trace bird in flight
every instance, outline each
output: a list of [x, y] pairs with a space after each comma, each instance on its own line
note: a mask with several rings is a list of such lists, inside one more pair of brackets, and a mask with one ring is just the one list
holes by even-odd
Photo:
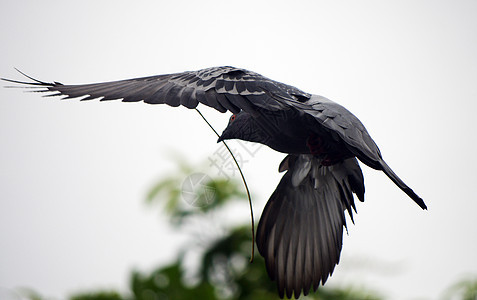
[[142, 101], [149, 104], [165, 104], [175, 107], [182, 105], [193, 110], [200, 103], [213, 108], [223, 113], [229, 111], [233, 113], [219, 140], [236, 139], [264, 144], [277, 151], [288, 154], [278, 167], [280, 172], [286, 172], [265, 206], [257, 228], [257, 248], [265, 260], [267, 271], [271, 279], [277, 282], [278, 291], [280, 298], [304, 295], [324, 284], [338, 263], [342, 246], [343, 230], [346, 226], [345, 211], [353, 221], [353, 214], [356, 210], [353, 193], [360, 201], [364, 201], [364, 178], [357, 160], [374, 169], [382, 171], [403, 191], [423, 209], [427, 209], [423, 200], [395, 174], [383, 159], [378, 147], [358, 118], [342, 106], [324, 97], [307, 93], [296, 88], [267, 78], [254, 72], [239, 68], [224, 66], [184, 72], [93, 84], [65, 85], [58, 82], [43, 82], [23, 74], [33, 81], [28, 82], [6, 79], [2, 80], [37, 87], [39, 92], [50, 92], [47, 96], [63, 96], [63, 99], [72, 98], [109, 100], [122, 99], [125, 103]]

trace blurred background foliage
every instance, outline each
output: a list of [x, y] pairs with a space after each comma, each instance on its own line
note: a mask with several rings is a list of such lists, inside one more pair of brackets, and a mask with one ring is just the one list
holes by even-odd
[[[177, 259], [169, 264], [148, 272], [144, 272], [136, 270], [131, 272], [127, 291], [101, 290], [79, 292], [70, 296], [69, 300], [155, 300], [178, 299], [202, 299], [206, 300], [225, 299], [278, 299], [275, 282], [271, 282], [267, 274], [263, 258], [256, 252], [253, 263], [249, 263], [251, 252], [251, 243], [252, 239], [250, 225], [242, 224], [224, 228], [223, 224], [211, 224], [224, 229], [209, 233], [210, 237], [191, 235], [191, 239], [201, 239], [195, 243], [189, 243], [178, 250]], [[150, 190], [146, 198], [147, 203], [159, 206], [162, 214], [168, 217], [172, 226], [178, 230], [182, 230], [189, 224], [200, 226], [218, 220], [211, 215], [219, 215], [234, 201], [240, 200], [242, 205], [246, 205], [247, 196], [244, 191], [242, 182], [218, 177], [211, 178], [203, 173], [194, 173], [197, 169], [181, 161], [177, 161], [178, 171], [161, 179]], [[300, 299], [338, 300], [373, 299], [386, 299], [382, 294], [372, 289], [351, 287], [335, 288], [324, 286]], [[447, 300], [459, 299], [468, 300], [477, 300], [477, 279], [470, 276], [446, 289], [442, 299]], [[31, 300], [50, 299], [31, 289], [21, 289], [20, 294]], [[188, 181], [193, 184], [194, 203], [190, 203], [191, 195], [184, 201], [184, 189], [191, 189], [183, 184]], [[187, 257], [191, 252], [198, 253], [198, 266], [194, 267], [187, 263]], [[190, 174], [197, 175], [192, 178]]]

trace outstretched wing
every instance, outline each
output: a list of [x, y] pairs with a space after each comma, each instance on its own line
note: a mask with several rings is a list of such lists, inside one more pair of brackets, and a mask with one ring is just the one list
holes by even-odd
[[53, 92], [47, 96], [66, 96], [62, 99], [84, 97], [80, 100], [89, 100], [99, 98], [103, 100], [110, 100], [121, 99], [126, 102], [133, 102], [142, 101], [152, 104], [167, 104], [171, 106], [177, 106], [182, 105], [189, 108], [196, 108], [199, 102], [222, 112], [230, 111], [236, 114], [242, 110], [257, 116], [257, 107], [271, 111], [289, 110], [293, 108], [300, 112], [310, 115], [318, 122], [312, 125], [320, 125], [337, 135], [356, 156], [367, 165], [376, 169], [382, 170], [405, 192], [425, 210], [424, 201], [410, 189], [383, 161], [379, 150], [361, 122], [352, 114], [342, 106], [323, 97], [306, 93], [294, 87], [267, 78], [259, 74], [243, 69], [228, 66], [208, 68], [200, 70], [101, 83], [77, 85], [65, 85], [58, 82], [51, 83], [40, 81], [26, 75], [33, 82], [26, 82], [4, 79], [6, 81], [37, 87], [39, 92]]
[[281, 166], [286, 165], [287, 171], [269, 200], [262, 214], [257, 230], [257, 248], [265, 260], [268, 273], [272, 280], [276, 280], [280, 298], [285, 295], [290, 299], [293, 293], [296, 299], [302, 293], [306, 296], [312, 287], [315, 291], [320, 284], [324, 284], [338, 263], [342, 246], [343, 229], [346, 225], [344, 211], [348, 210], [352, 220], [352, 208], [355, 208], [353, 194], [354, 192], [362, 202], [364, 198], [364, 180], [356, 158], [351, 158], [330, 167], [321, 166], [321, 162], [310, 155], [293, 156], [289, 155], [285, 159]]
[[167, 104], [174, 107], [182, 105], [188, 108], [196, 108], [199, 102], [222, 112], [230, 111], [237, 114], [241, 109], [253, 114], [255, 106], [271, 110], [289, 109], [287, 102], [298, 102], [307, 100], [312, 96], [296, 88], [267, 78], [259, 74], [243, 69], [225, 66], [226, 67], [216, 67], [193, 71], [100, 83], [76, 85], [65, 85], [58, 82], [49, 83], [37, 80], [22, 73], [34, 82], [27, 82], [5, 79], [6, 81], [39, 87], [39, 92], [53, 92], [47, 96], [66, 96], [62, 99], [85, 97], [80, 100], [88, 100], [100, 98], [100, 100], [110, 100], [121, 99], [126, 102], [132, 102], [143, 101], [150, 104]]

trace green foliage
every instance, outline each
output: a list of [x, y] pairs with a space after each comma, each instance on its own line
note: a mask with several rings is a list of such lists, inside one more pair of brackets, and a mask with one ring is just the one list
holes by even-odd
[[79, 293], [70, 297], [70, 300], [93, 300], [91, 299], [98, 300], [121, 300], [125, 299], [118, 292], [114, 291], [99, 291], [95, 292], [89, 292]]
[[277, 294], [275, 285], [269, 279], [266, 273], [265, 264], [263, 259], [260, 255], [255, 256], [254, 260], [251, 264], [249, 259], [251, 246], [251, 233], [249, 227], [240, 227], [231, 231], [230, 234], [212, 244], [205, 252], [202, 259], [200, 267], [200, 273], [202, 278], [210, 282], [217, 287], [218, 299], [277, 299]]
[[181, 268], [181, 261], [179, 260], [174, 263], [154, 271], [148, 275], [142, 274], [139, 272], [133, 272], [131, 279], [131, 288], [133, 295], [132, 299], [140, 300], [185, 299], [215, 299], [214, 292], [214, 288], [210, 283], [203, 281], [193, 286], [186, 285], [183, 278], [183, 272]]
[[477, 300], [477, 276], [469, 276], [466, 278], [462, 279], [448, 288], [442, 299], [448, 300], [449, 299], [474, 300]]
[[[202, 174], [208, 177], [205, 173], [199, 173], [189, 172], [193, 169], [181, 163], [179, 172], [176, 174], [169, 175], [161, 180], [153, 186], [148, 194], [146, 199], [149, 204], [158, 204], [163, 207], [162, 212], [164, 212], [170, 217], [171, 225], [179, 227], [184, 224], [187, 218], [218, 210], [235, 199], [246, 199], [246, 195], [242, 188], [240, 183], [223, 178], [215, 178], [203, 183], [196, 191], [196, 203], [201, 205], [192, 205], [184, 200], [183, 194], [184, 182], [188, 180], [191, 174]], [[203, 170], [206, 173], [207, 169]]]
[[[70, 297], [70, 300], [129, 300], [200, 299], [209, 300], [230, 299], [247, 300], [258, 299], [265, 300], [278, 299], [276, 285], [268, 277], [263, 258], [257, 252], [252, 263], [249, 262], [252, 237], [249, 226], [241, 226], [230, 229], [224, 234], [207, 243], [199, 243], [203, 249], [184, 247], [178, 251], [179, 255], [175, 261], [150, 272], [133, 271], [130, 277], [129, 292], [125, 295], [111, 290], [78, 293]], [[163, 179], [152, 188], [147, 197], [148, 204], [160, 203], [161, 209], [170, 218], [171, 224], [180, 229], [192, 218], [197, 221], [205, 223], [210, 219], [210, 215], [219, 213], [236, 199], [241, 199], [246, 206], [246, 197], [240, 182], [218, 178], [211, 179], [198, 190], [197, 201], [208, 205], [191, 205], [182, 198], [183, 182], [194, 169], [180, 161], [179, 166], [180, 171]], [[333, 300], [384, 299], [375, 292], [350, 287], [346, 288], [331, 288], [327, 286], [319, 289], [299, 299]], [[475, 300], [477, 292], [477, 279], [461, 281], [449, 289], [447, 299]], [[198, 269], [195, 273], [185, 267], [185, 256], [193, 251], [201, 254]], [[25, 295], [32, 300], [45, 299], [32, 290], [26, 290]], [[212, 194], [206, 192], [214, 191], [212, 199], [204, 199]], [[192, 273], [196, 275], [185, 276]]]
[[[154, 271], [149, 275], [142, 275], [138, 272], [134, 273], [132, 279], [132, 288], [135, 299], [146, 299], [143, 294], [156, 297], [151, 299], [165, 299], [166, 295], [171, 299], [278, 299], [276, 285], [268, 277], [263, 258], [257, 253], [252, 264], [249, 261], [252, 237], [250, 228], [246, 226], [241, 226], [230, 229], [229, 233], [205, 246], [195, 280], [195, 284], [186, 284], [182, 268], [183, 262], [183, 255], [175, 263]], [[179, 228], [185, 224], [189, 218], [195, 217], [205, 223], [211, 214], [227, 208], [227, 204], [236, 199], [246, 200], [246, 196], [240, 182], [218, 178], [211, 179], [202, 189], [207, 190], [214, 190], [214, 199], [205, 206], [191, 206], [182, 199], [181, 192], [182, 183], [187, 177], [187, 173], [179, 174], [167, 177], [156, 185], [149, 194], [148, 201], [152, 203], [165, 201], [165, 211], [171, 218], [172, 223]], [[320, 287], [317, 292], [311, 294], [305, 299], [329, 299], [333, 300], [354, 299], [381, 299], [374, 293], [349, 289], [335, 289]], [[198, 202], [205, 203], [201, 198], [205, 196], [198, 190]], [[184, 249], [179, 253], [186, 253], [189, 249]], [[182, 171], [192, 169], [181, 167]]]
[[[99, 298], [109, 295], [98, 293], [75, 295], [71, 300], [129, 299], [140, 300], [185, 299], [203, 299], [207, 300], [230, 299], [261, 299], [265, 300], [278, 298], [276, 286], [268, 277], [263, 258], [257, 253], [252, 263], [249, 262], [252, 237], [250, 228], [246, 226], [240, 226], [230, 229], [228, 233], [203, 246], [203, 249], [191, 249], [185, 247], [179, 251], [180, 255], [175, 262], [157, 269], [148, 274], [138, 271], [134, 271], [131, 276], [130, 285], [131, 297], [122, 297], [117, 294], [109, 294], [111, 298]], [[240, 182], [218, 178], [210, 179], [200, 188], [196, 190], [197, 203], [207, 203], [207, 205], [192, 205], [183, 199], [183, 184], [193, 169], [181, 162], [178, 173], [169, 175], [161, 180], [152, 188], [147, 197], [148, 203], [153, 204], [159, 203], [173, 225], [179, 229], [187, 223], [189, 219], [194, 218], [200, 222], [207, 222], [211, 214], [217, 214], [235, 199], [241, 199], [245, 205], [247, 199]], [[360, 299], [380, 299], [373, 293], [356, 292], [350, 289], [333, 289], [320, 287], [317, 292], [313, 293], [302, 299], [325, 299], [329, 300]], [[184, 258], [188, 251], [198, 251], [202, 254], [196, 275], [191, 282], [185, 279]], [[212, 194], [207, 191], [213, 191], [211, 199], [204, 199]]]
[[19, 293], [23, 296], [30, 300], [47, 300], [43, 297], [37, 292], [32, 289], [28, 288], [21, 288], [20, 290], [19, 288]]

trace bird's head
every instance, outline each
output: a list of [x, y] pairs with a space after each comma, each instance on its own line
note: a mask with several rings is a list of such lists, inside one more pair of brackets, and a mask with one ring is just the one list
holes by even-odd
[[262, 135], [263, 132], [257, 124], [256, 120], [247, 112], [242, 111], [236, 114], [235, 114], [230, 117], [229, 122], [222, 134], [219, 138], [217, 142], [230, 139], [238, 139], [246, 141], [255, 142], [263, 142]]

